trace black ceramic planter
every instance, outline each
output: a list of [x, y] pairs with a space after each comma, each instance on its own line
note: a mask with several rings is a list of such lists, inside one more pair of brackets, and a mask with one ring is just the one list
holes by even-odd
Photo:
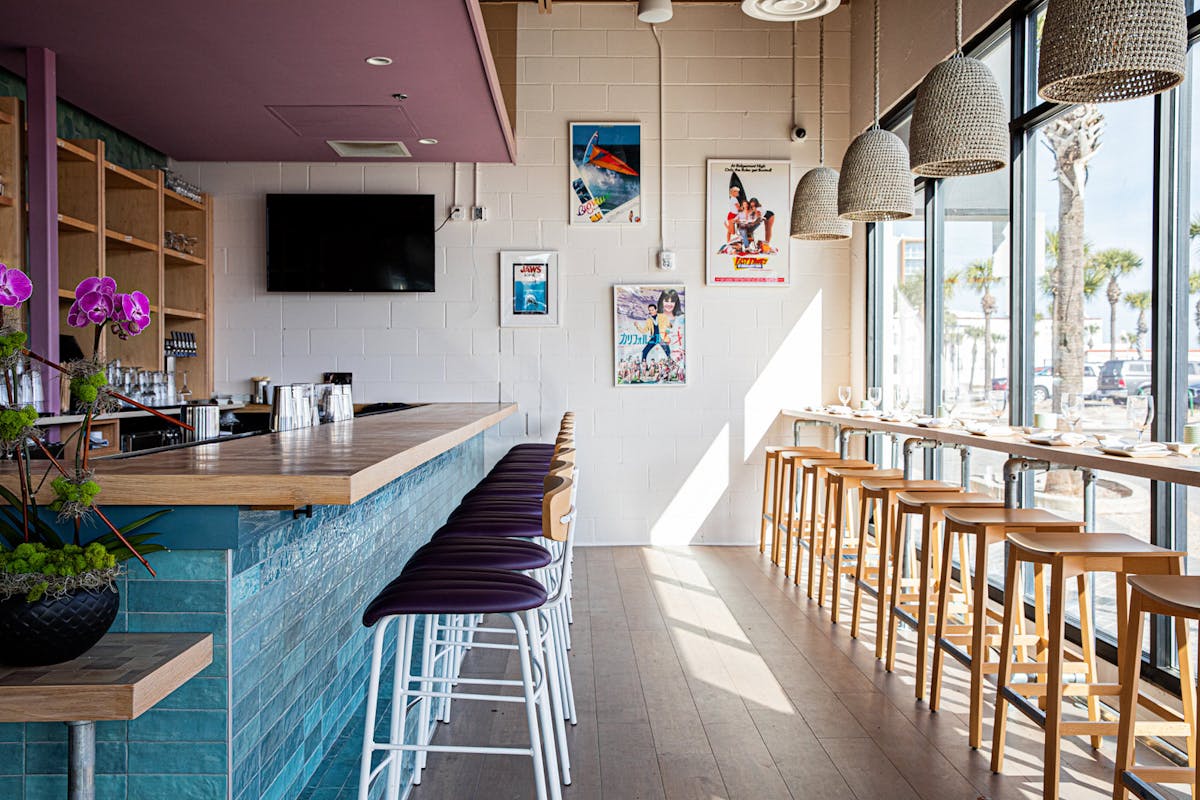
[[31, 603], [21, 596], [0, 600], [0, 663], [11, 666], [31, 666], [56, 664], [77, 658], [96, 644], [112, 625], [119, 608], [119, 595], [115, 588], [99, 590], [86, 589], [55, 599], [44, 599]]

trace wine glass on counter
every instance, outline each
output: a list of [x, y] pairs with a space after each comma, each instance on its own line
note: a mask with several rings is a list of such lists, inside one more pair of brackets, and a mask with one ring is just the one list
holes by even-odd
[[1061, 404], [1061, 413], [1064, 420], [1068, 425], [1070, 431], [1075, 432], [1076, 427], [1082, 419], [1084, 408], [1084, 397], [1082, 393], [1076, 392], [1065, 392], [1063, 396]]
[[848, 385], [843, 385], [838, 387], [838, 397], [839, 401], [842, 406], [848, 406], [850, 402], [852, 394], [852, 387]]
[[1149, 395], [1135, 395], [1127, 398], [1127, 409], [1128, 419], [1131, 425], [1138, 433], [1137, 443], [1141, 444], [1144, 435], [1154, 418], [1155, 411], [1153, 397]]
[[947, 417], [952, 420], [955, 409], [959, 401], [959, 390], [957, 386], [949, 386], [942, 389], [941, 394], [941, 405]]
[[1007, 406], [1007, 390], [989, 390], [987, 394], [988, 405], [995, 419], [995, 424], [1000, 426], [1002, 418]]

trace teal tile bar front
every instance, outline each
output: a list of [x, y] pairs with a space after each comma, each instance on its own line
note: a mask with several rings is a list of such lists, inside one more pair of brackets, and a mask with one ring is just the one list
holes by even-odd
[[[360, 620], [364, 604], [400, 570], [411, 553], [431, 536], [462, 497], [484, 474], [484, 432], [479, 432], [439, 453], [349, 505], [313, 505], [311, 518], [291, 511], [255, 510], [246, 506], [183, 506], [154, 523], [172, 550], [151, 556], [157, 578], [134, 566], [120, 579], [121, 611], [112, 630], [210, 632], [215, 637], [212, 665], [142, 716], [130, 722], [101, 722], [97, 729], [97, 799], [102, 800], [288, 800], [299, 796], [365, 698], [370, 639]], [[0, 724], [0, 796], [7, 800], [55, 800], [65, 795], [65, 725], [44, 723]], [[112, 516], [131, 520], [158, 507], [112, 506]]]

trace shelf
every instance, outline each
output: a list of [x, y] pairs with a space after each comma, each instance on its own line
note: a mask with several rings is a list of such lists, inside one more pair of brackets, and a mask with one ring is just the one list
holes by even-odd
[[164, 246], [163, 251], [165, 265], [169, 267], [176, 266], [191, 266], [198, 265], [202, 266], [206, 264], [205, 259], [192, 255], [176, 251]]
[[75, 298], [75, 290], [59, 288], [57, 292], [59, 299], [71, 302], [74, 302]]
[[64, 214], [59, 213], [58, 216], [58, 227], [60, 232], [74, 232], [93, 233], [97, 231], [97, 226], [93, 223], [89, 222]]
[[157, 190], [157, 184], [149, 179], [127, 169], [106, 161], [105, 165], [106, 175], [106, 188], [131, 189], [144, 189]]
[[186, 209], [197, 210], [204, 210], [204, 204], [183, 196], [172, 190], [163, 188], [164, 201], [168, 206], [175, 205]]
[[9, 207], [15, 206], [15, 202], [13, 198], [7, 195], [0, 195], [0, 206]]
[[88, 151], [69, 141], [60, 138], [57, 139], [58, 153], [58, 160], [63, 161], [95, 162], [96, 158], [95, 154]]
[[159, 247], [152, 243], [111, 229], [106, 229], [105, 234], [106, 240], [106, 244], [109, 249], [121, 249], [139, 251], [158, 252]]
[[206, 318], [205, 312], [192, 311], [188, 310], [165, 307], [163, 309], [163, 315], [167, 317], [202, 320]]

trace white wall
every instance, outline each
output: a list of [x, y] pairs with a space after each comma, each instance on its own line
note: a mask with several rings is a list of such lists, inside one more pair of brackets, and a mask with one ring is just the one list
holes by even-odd
[[[521, 406], [491, 454], [519, 439], [550, 437], [563, 410], [575, 409], [583, 475], [579, 530], [582, 543], [756, 542], [762, 443], [790, 440], [790, 428], [775, 418], [780, 407], [827, 399], [849, 376], [849, 246], [793, 242], [790, 289], [710, 288], [704, 285], [704, 195], [707, 157], [791, 157], [796, 181], [816, 160], [816, 22], [799, 28], [798, 100], [801, 120], [814, 135], [804, 144], [790, 143], [792, 29], [751, 20], [736, 6], [676, 6], [675, 19], [662, 27], [665, 53], [666, 240], [680, 257], [675, 274], [658, 272], [658, 71], [656, 41], [629, 5], [556, 3], [550, 16], [523, 2], [518, 13], [517, 120], [519, 164], [480, 166], [479, 197], [491, 214], [487, 223], [449, 223], [437, 237], [438, 291], [421, 295], [284, 295], [265, 292], [263, 194], [267, 192], [434, 192], [439, 210], [452, 203], [451, 164], [180, 164], [181, 172], [215, 195], [216, 373], [218, 391], [249, 392], [248, 376], [266, 374], [278, 382], [313, 380], [328, 369], [354, 371], [356, 400], [513, 401]], [[606, 119], [643, 122], [644, 226], [601, 230], [568, 229], [567, 122]], [[611, 285], [634, 281], [686, 283], [690, 385], [684, 388], [616, 388], [612, 382]], [[565, 325], [560, 329], [498, 329], [498, 251], [534, 247], [560, 250], [565, 277]], [[829, 161], [839, 163], [848, 136], [849, 12], [844, 9], [827, 18]], [[473, 168], [460, 164], [458, 202], [471, 202]]]

